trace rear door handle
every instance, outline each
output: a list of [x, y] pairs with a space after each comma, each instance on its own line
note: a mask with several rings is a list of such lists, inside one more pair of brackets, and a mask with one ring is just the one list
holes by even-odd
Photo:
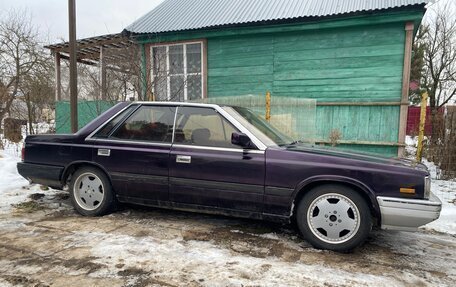
[[179, 163], [187, 163], [187, 164], [191, 163], [191, 156], [181, 155], [177, 155], [176, 158], [176, 162]]
[[98, 149], [97, 155], [100, 156], [110, 156], [110, 149]]

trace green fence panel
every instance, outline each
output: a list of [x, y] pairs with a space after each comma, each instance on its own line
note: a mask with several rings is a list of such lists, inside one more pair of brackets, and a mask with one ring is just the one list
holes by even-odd
[[[78, 101], [78, 129], [80, 129], [101, 114], [116, 104], [116, 102], [106, 101]], [[57, 101], [56, 104], [56, 133], [60, 134], [65, 133], [71, 133], [70, 114], [70, 105], [69, 101]]]

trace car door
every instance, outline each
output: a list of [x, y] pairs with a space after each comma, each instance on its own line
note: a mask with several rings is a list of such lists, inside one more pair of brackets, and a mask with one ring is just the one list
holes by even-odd
[[238, 146], [231, 144], [231, 134], [237, 129], [213, 108], [201, 107], [190, 107], [178, 107], [176, 118], [176, 124], [173, 143], [170, 155], [170, 201], [180, 203], [241, 211], [262, 212], [263, 203], [265, 164], [264, 152], [257, 150], [245, 150]]
[[95, 135], [94, 161], [105, 168], [111, 178], [114, 190], [119, 198], [129, 202], [144, 203], [152, 201], [167, 201], [169, 188], [168, 178], [169, 166], [169, 155], [172, 139], [172, 131], [176, 107], [160, 105], [142, 105], [117, 123], [110, 123]]

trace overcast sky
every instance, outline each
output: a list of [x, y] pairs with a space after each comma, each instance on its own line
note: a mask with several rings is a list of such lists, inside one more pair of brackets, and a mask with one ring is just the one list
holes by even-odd
[[[124, 28], [138, 18], [154, 8], [164, 0], [76, 0], [77, 24], [77, 39], [83, 38], [121, 32]], [[68, 39], [68, 0], [0, 0], [0, 17], [4, 16], [10, 9], [22, 10], [26, 9], [31, 16], [33, 22], [39, 29], [43, 41], [50, 43], [60, 42], [60, 38]], [[456, 0], [440, 0], [437, 5], [438, 6]], [[453, 10], [456, 5], [453, 5]]]
[[[124, 28], [138, 18], [151, 10], [164, 0], [76, 0], [77, 26], [77, 38], [83, 38], [121, 32]], [[68, 0], [0, 0], [0, 18], [11, 9], [26, 9], [31, 16], [34, 24], [38, 26], [44, 41], [55, 42], [60, 42], [60, 38], [68, 39]]]

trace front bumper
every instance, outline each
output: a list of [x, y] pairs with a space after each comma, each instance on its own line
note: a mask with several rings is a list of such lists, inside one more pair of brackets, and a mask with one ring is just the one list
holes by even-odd
[[381, 228], [384, 229], [397, 230], [414, 231], [419, 227], [435, 220], [440, 216], [441, 206], [442, 204], [438, 197], [431, 193], [429, 199], [411, 199], [379, 196], [377, 199], [380, 209], [381, 215]]
[[46, 165], [26, 163], [22, 162], [17, 162], [17, 169], [19, 174], [31, 182], [49, 186], [53, 188], [60, 189], [62, 188], [62, 184], [60, 180], [63, 172], [64, 168], [59, 166]]

